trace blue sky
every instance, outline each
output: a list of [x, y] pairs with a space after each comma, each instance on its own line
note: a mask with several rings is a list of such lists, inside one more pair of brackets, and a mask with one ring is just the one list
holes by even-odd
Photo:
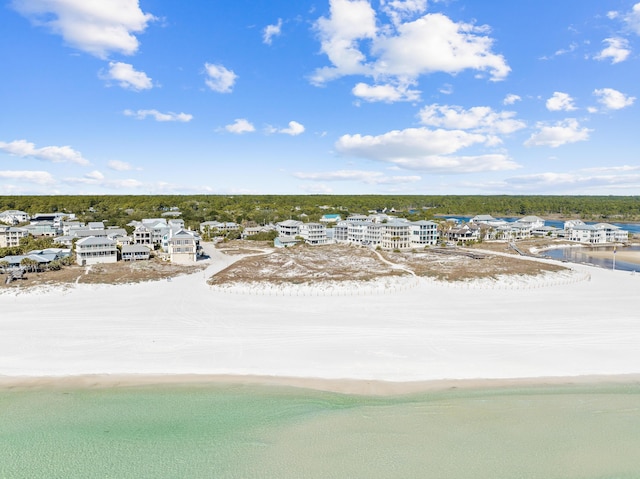
[[226, 0], [178, 2], [169, 0], [3, 0], [0, 9], [0, 123], [0, 194], [500, 194], [591, 194], [640, 195], [640, 113], [640, 2], [617, 0], [508, 1], [464, 0]]

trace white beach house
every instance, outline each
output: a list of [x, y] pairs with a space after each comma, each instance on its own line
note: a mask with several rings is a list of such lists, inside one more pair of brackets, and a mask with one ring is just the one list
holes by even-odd
[[302, 237], [306, 244], [315, 245], [321, 245], [327, 243], [327, 239], [326, 226], [320, 223], [303, 223], [299, 228], [299, 236]]
[[166, 250], [169, 255], [171, 262], [180, 263], [192, 263], [196, 261], [199, 249], [199, 237], [195, 232], [182, 229], [176, 231], [170, 230], [168, 237]]
[[117, 262], [118, 256], [117, 246], [115, 241], [106, 237], [100, 237], [90, 236], [76, 241], [76, 262], [80, 265], [88, 265], [104, 263], [113, 263]]
[[300, 221], [296, 220], [290, 220], [292, 219], [276, 223], [278, 235], [283, 237], [290, 236], [294, 237], [300, 235], [300, 228], [304, 223]]
[[0, 222], [10, 225], [16, 225], [20, 223], [24, 223], [30, 220], [29, 214], [23, 211], [17, 210], [7, 210], [0, 213]]

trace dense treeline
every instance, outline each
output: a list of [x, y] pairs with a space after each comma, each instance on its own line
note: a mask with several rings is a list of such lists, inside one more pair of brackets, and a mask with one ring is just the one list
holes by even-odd
[[395, 210], [395, 215], [409, 217], [414, 220], [431, 218], [444, 214], [510, 216], [536, 215], [546, 217], [580, 218], [585, 220], [640, 221], [640, 196], [463, 196], [393, 195], [242, 195], [238, 196], [216, 195], [116, 196], [0, 196], [0, 210], [17, 209], [31, 213], [73, 212], [83, 221], [106, 221], [108, 225], [123, 225], [131, 221], [149, 217], [159, 217], [179, 210], [187, 226], [195, 227], [201, 221], [253, 221], [259, 224], [294, 219], [306, 221], [317, 221], [323, 214], [338, 213], [344, 216], [351, 213], [366, 213], [372, 210]]

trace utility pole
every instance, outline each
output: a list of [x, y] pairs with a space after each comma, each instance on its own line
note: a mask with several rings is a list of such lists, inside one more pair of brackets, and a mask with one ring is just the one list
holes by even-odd
[[613, 250], [613, 262], [612, 269], [615, 270], [616, 253], [616, 245], [614, 245]]

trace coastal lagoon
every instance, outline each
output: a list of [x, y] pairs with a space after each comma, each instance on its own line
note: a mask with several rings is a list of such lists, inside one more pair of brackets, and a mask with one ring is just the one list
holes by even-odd
[[[540, 253], [544, 256], [552, 259], [576, 263], [589, 264], [608, 269], [614, 269], [614, 255], [623, 256], [623, 253], [633, 253], [640, 254], [640, 246], [634, 246], [616, 247], [614, 254], [614, 247], [610, 246], [604, 246], [584, 247], [579, 247], [549, 249]], [[622, 271], [636, 271], [640, 270], [640, 264], [637, 262], [630, 262], [617, 259], [615, 263], [615, 269]], [[594, 252], [598, 252], [602, 254], [595, 257]], [[640, 256], [636, 259], [640, 260]]]
[[282, 386], [200, 384], [83, 388], [60, 386], [0, 388], [0, 477], [5, 478], [310, 478], [545, 478], [620, 479], [640, 477], [640, 384], [591, 383], [474, 389], [461, 387], [393, 397], [348, 395]]

